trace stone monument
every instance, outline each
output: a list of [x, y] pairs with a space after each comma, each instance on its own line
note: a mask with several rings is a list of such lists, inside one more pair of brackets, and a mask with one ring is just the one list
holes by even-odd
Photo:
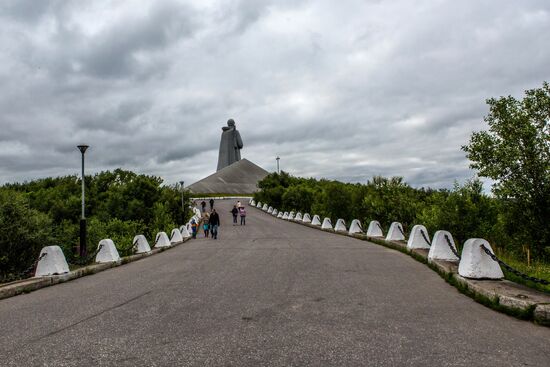
[[243, 143], [239, 131], [235, 128], [235, 123], [233, 119], [229, 119], [226, 126], [222, 127], [222, 134], [220, 144], [218, 160], [217, 171], [219, 171], [224, 168], [240, 160], [241, 158], [240, 151], [243, 147]]
[[230, 119], [223, 129], [219, 149], [218, 163], [216, 172], [198, 181], [187, 187], [188, 190], [194, 194], [216, 194], [220, 196], [238, 194], [243, 194], [250, 195], [259, 190], [258, 183], [270, 173], [245, 158], [241, 158], [241, 154], [240, 150], [244, 146], [239, 131], [236, 129], [234, 120]]

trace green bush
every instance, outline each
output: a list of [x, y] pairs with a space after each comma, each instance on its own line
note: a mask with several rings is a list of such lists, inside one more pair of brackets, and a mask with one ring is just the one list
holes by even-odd
[[4, 189], [0, 191], [0, 276], [4, 277], [9, 275], [18, 273], [30, 267], [37, 259], [40, 251], [42, 247], [54, 244], [54, 236], [52, 232], [52, 222], [49, 216], [34, 209], [30, 209], [29, 200], [23, 194]]
[[[2, 274], [16, 273], [25, 269], [35, 261], [42, 247], [51, 244], [60, 245], [68, 261], [75, 260], [75, 250], [79, 243], [79, 225], [81, 206], [81, 183], [77, 176], [47, 178], [23, 183], [7, 184], [0, 188], [0, 268]], [[122, 256], [131, 254], [133, 237], [138, 234], [144, 234], [151, 242], [158, 231], [170, 232], [177, 224], [186, 222], [191, 215], [191, 211], [187, 210], [185, 219], [182, 210], [182, 193], [176, 186], [163, 186], [161, 178], [118, 169], [85, 177], [86, 195], [86, 215], [88, 219], [87, 249], [89, 254], [93, 253], [101, 239], [111, 238]], [[183, 195], [184, 205], [189, 206], [190, 193], [185, 191]]]

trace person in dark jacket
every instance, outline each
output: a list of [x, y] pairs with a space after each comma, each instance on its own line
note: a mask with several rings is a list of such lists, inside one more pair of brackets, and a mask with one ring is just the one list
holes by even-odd
[[237, 225], [237, 219], [239, 211], [237, 208], [236, 204], [231, 211], [231, 212], [233, 216], [233, 225]]
[[214, 199], [211, 198], [209, 201], [210, 205], [210, 210], [212, 211], [214, 207]]
[[213, 209], [209, 219], [210, 231], [213, 239], [217, 239], [218, 231], [219, 226], [221, 225], [219, 216], [215, 209]]

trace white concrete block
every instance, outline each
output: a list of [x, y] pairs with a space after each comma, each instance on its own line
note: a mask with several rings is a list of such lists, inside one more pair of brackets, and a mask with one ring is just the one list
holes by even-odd
[[312, 225], [319, 226], [321, 225], [320, 217], [318, 215], [314, 215], [312, 220], [311, 223]]
[[457, 249], [452, 236], [448, 231], [440, 230], [435, 232], [428, 255], [428, 260], [433, 260], [458, 261], [459, 259], [451, 250], [445, 236], [448, 238], [452, 246], [456, 251]]
[[262, 208], [263, 211], [267, 211], [268, 209], [268, 205], [266, 204], [264, 204]]
[[99, 242], [98, 247], [100, 249], [96, 256], [95, 261], [96, 263], [100, 263], [115, 262], [120, 260], [119, 254], [114, 243], [111, 239], [104, 239]]
[[166, 232], [158, 232], [155, 238], [155, 243], [154, 247], [157, 248], [163, 247], [167, 247], [171, 246], [171, 243]]
[[305, 223], [311, 223], [311, 218], [309, 213], [305, 213], [303, 216], [302, 222]]
[[277, 216], [279, 214], [278, 209], [273, 209], [272, 215], [275, 216]]
[[37, 264], [35, 275], [35, 277], [47, 276], [68, 273], [69, 269], [66, 259], [60, 247], [58, 246], [47, 246], [41, 249], [40, 254], [38, 258], [40, 259]]
[[482, 244], [492, 253], [494, 253], [488, 241], [478, 238], [474, 238], [472, 239], [468, 239], [464, 245], [458, 269], [459, 276], [460, 275], [467, 278], [480, 279], [502, 279], [504, 276], [499, 264], [491, 259], [491, 257], [485, 253], [481, 247]]
[[343, 219], [337, 219], [337, 221], [334, 227], [334, 230], [338, 232], [347, 232], [347, 230], [345, 222]]
[[258, 208], [262, 208], [262, 203], [260, 202], [258, 202], [256, 206]]
[[295, 214], [293, 211], [291, 211], [288, 216], [288, 220], [294, 220]]
[[392, 240], [396, 241], [405, 239], [403, 228], [400, 222], [393, 222], [391, 225], [389, 230], [385, 239], [388, 241]]
[[328, 218], [324, 218], [321, 228], [322, 229], [333, 229], [332, 224], [330, 218], [326, 217]]
[[133, 240], [133, 243], [136, 249], [136, 253], [146, 253], [151, 251], [150, 245], [145, 237], [146, 236], [139, 234], [141, 235], [136, 235]]
[[415, 225], [412, 229], [406, 246], [410, 249], [429, 249], [431, 245], [430, 238], [427, 230], [425, 226], [421, 225]]
[[172, 244], [179, 243], [183, 241], [183, 237], [179, 229], [178, 228], [174, 228], [171, 233], [170, 241]]
[[250, 205], [252, 206], [256, 206], [256, 202], [253, 200], [251, 200]]
[[358, 219], [353, 219], [350, 226], [349, 230], [349, 234], [359, 233], [363, 233], [363, 231], [361, 223]]
[[267, 211], [268, 214], [272, 214], [273, 210], [273, 208], [274, 207], [270, 206]]
[[296, 221], [302, 221], [303, 218], [301, 213], [299, 212], [297, 213], [296, 214], [296, 215], [294, 219]]
[[288, 220], [289, 213], [285, 211], [283, 214], [282, 219], [287, 220]]
[[367, 230], [367, 236], [372, 237], [384, 237], [383, 231], [381, 226], [379, 222], [375, 220], [372, 220], [369, 224], [369, 226]]
[[187, 226], [184, 225], [179, 228], [182, 238], [187, 238], [191, 237], [191, 235], [187, 227]]

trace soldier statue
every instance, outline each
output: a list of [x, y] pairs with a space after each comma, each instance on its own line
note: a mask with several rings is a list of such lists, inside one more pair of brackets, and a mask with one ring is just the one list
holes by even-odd
[[241, 158], [240, 149], [244, 148], [243, 147], [243, 143], [239, 131], [236, 129], [234, 119], [229, 119], [226, 126], [222, 127], [222, 133], [219, 151], [217, 170], [218, 171], [240, 160]]

